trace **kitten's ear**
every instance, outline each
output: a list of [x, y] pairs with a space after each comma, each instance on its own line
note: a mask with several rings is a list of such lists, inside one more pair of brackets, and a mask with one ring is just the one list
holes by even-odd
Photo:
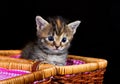
[[36, 20], [37, 30], [42, 30], [45, 26], [49, 24], [47, 21], [40, 16], [36, 16]]
[[76, 30], [79, 25], [80, 25], [81, 21], [75, 21], [70, 23], [69, 22], [68, 27], [72, 29], [74, 35], [76, 32]]

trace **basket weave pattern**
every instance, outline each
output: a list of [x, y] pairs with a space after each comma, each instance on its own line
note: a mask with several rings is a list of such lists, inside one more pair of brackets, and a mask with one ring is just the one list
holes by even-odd
[[[19, 59], [15, 58], [11, 58], [11, 56], [20, 54], [21, 51], [19, 50], [0, 50], [0, 67], [3, 68], [10, 70], [19, 70], [17, 71], [22, 70], [28, 71], [31, 73], [18, 76], [15, 76], [15, 77], [3, 80], [0, 80], [0, 84], [39, 84], [37, 83], [42, 84], [50, 84], [51, 82], [51, 76], [54, 76], [56, 74], [56, 70], [55, 67], [51, 66], [53, 65], [48, 64], [44, 64], [44, 68], [43, 65], [42, 63], [41, 66], [40, 65], [39, 66], [40, 67], [42, 67], [43, 68], [40, 70], [38, 70], [38, 67], [39, 62], [38, 62], [31, 60], [20, 59], [19, 57]], [[47, 79], [48, 80], [43, 80], [43, 79]]]
[[[101, 84], [103, 83], [104, 75], [104, 74], [106, 70], [107, 64], [107, 60], [103, 59], [88, 57], [83, 56], [79, 56], [69, 55], [68, 58], [71, 58], [84, 61], [86, 62], [86, 64], [78, 65], [60, 66], [56, 66], [49, 64], [41, 64], [32, 60], [19, 59], [15, 58], [8, 58], [14, 55], [17, 55], [21, 53], [21, 50], [0, 50], [0, 55], [1, 59], [0, 60], [0, 67], [6, 68], [9, 69], [17, 69], [31, 71], [31, 72], [32, 73], [21, 76], [13, 78], [6, 80], [0, 81], [0, 84], [12, 84], [11, 82], [15, 81], [15, 83], [13, 84], [27, 84], [36, 81], [38, 81], [45, 78], [49, 78], [50, 79], [37, 83], [38, 84]], [[21, 82], [18, 82], [19, 81]]]
[[103, 82], [104, 75], [105, 69], [101, 69], [99, 70], [93, 71], [87, 74], [88, 73], [81, 73], [75, 74], [71, 76], [67, 77], [63, 75], [63, 76], [58, 75], [60, 76], [54, 76], [53, 82], [59, 84], [67, 84], [65, 83], [72, 84], [102, 84]]

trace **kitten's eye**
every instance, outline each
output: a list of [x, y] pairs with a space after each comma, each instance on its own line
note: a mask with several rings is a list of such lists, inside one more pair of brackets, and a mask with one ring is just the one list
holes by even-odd
[[63, 37], [62, 42], [66, 42], [67, 41], [66, 37]]
[[49, 36], [48, 39], [50, 41], [54, 41], [54, 40], [53, 36]]

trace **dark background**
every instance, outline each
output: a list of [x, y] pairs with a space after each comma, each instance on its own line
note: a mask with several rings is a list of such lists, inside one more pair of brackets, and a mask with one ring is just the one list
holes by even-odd
[[48, 0], [24, 0], [9, 1], [9, 2], [5, 0], [2, 5], [3, 5], [1, 10], [0, 21], [0, 48], [1, 50], [14, 49], [22, 49], [26, 43], [32, 40], [36, 37], [36, 32], [35, 15], [39, 15], [46, 19], [47, 17], [51, 16], [55, 16], [59, 15], [64, 17], [65, 18], [71, 20], [69, 21], [81, 20], [82, 22], [79, 27], [72, 42], [72, 45], [68, 52], [71, 54], [80, 55], [92, 57], [103, 58], [109, 61], [108, 62], [107, 70], [105, 73], [104, 84], [118, 84], [119, 80], [119, 75], [120, 71], [119, 66], [120, 68], [119, 61], [119, 55], [120, 57], [119, 50], [119, 42], [120, 18], [120, 5], [118, 1], [118, 0], [111, 1], [107, 0], [77, 0], [70, 0], [66, 2], [65, 1], [65, 0], [54, 0], [56, 1]]

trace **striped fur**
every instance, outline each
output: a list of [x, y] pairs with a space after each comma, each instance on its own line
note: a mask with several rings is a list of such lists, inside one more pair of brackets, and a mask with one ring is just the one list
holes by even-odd
[[[73, 38], [74, 33], [73, 32], [71, 28], [69, 28], [69, 27], [61, 17], [58, 17], [54, 19], [53, 18], [48, 22], [41, 17], [39, 16], [36, 21], [37, 27], [37, 35], [38, 39], [33, 42], [29, 43], [31, 44], [26, 45], [25, 49], [24, 47], [22, 54], [21, 52], [21, 57], [24, 58], [28, 59], [37, 60], [47, 63], [58, 65], [65, 65], [66, 60], [68, 53], [68, 48], [70, 47], [70, 43]], [[49, 37], [52, 37], [53, 41], [50, 40]], [[64, 39], [62, 38], [65, 38], [65, 42], [63, 41]]]

